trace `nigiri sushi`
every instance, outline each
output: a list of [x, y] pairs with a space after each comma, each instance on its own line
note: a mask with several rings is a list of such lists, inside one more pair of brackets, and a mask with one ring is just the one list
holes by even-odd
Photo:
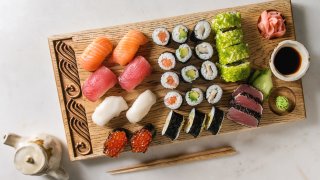
[[141, 46], [147, 43], [148, 42], [148, 38], [141, 32], [137, 30], [130, 30], [120, 41], [114, 50], [110, 59], [112, 63], [116, 63], [121, 65], [122, 66], [126, 65], [131, 61], [132, 61], [134, 57], [140, 46]]
[[111, 70], [104, 66], [101, 66], [100, 68], [90, 75], [83, 85], [82, 88], [83, 95], [89, 100], [93, 102], [97, 100], [102, 96], [117, 83], [117, 78], [116, 76]]
[[99, 68], [106, 57], [112, 52], [113, 46], [111, 42], [108, 38], [104, 37], [97, 37], [92, 43], [88, 45], [84, 51], [80, 56], [79, 58], [79, 62], [82, 68], [88, 71], [94, 71]]
[[150, 90], [147, 90], [142, 93], [142, 95], [141, 93], [130, 108], [126, 113], [126, 116], [130, 123], [136, 123], [140, 121], [147, 115], [151, 108], [156, 102], [156, 95], [152, 92]]
[[105, 99], [105, 100], [97, 106], [92, 116], [92, 119], [94, 123], [100, 126], [103, 126], [109, 122], [112, 118], [119, 116], [121, 112], [128, 109], [128, 106], [125, 100], [120, 96], [111, 96], [106, 98]]
[[143, 57], [141, 56], [137, 56], [131, 63], [127, 65], [124, 71], [118, 78], [120, 86], [127, 91], [131, 91], [132, 90], [142, 82], [145, 78], [146, 77], [150, 75], [152, 70], [151, 66], [147, 60]]

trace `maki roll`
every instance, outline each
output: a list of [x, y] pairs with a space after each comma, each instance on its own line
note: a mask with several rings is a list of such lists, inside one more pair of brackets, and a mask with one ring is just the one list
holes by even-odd
[[108, 137], [105, 142], [104, 145], [104, 150], [103, 152], [106, 156], [111, 157], [118, 157], [119, 155], [123, 150], [125, 146], [128, 142], [128, 139], [130, 139], [130, 132], [126, 129], [123, 128], [119, 128], [114, 130], [110, 133], [109, 133]]
[[195, 106], [199, 104], [203, 101], [203, 93], [201, 89], [197, 88], [192, 88], [191, 90], [186, 93], [185, 97], [187, 104], [191, 106]]
[[242, 43], [243, 41], [243, 33], [242, 29], [235, 29], [226, 32], [218, 31], [216, 35], [216, 45], [218, 49], [222, 49], [227, 47]]
[[169, 31], [165, 28], [163, 27], [159, 27], [154, 30], [152, 34], [152, 38], [154, 43], [161, 46], [165, 46], [169, 44], [170, 39], [170, 35]]
[[209, 22], [205, 20], [202, 20], [198, 22], [197, 23], [194, 28], [190, 38], [193, 41], [200, 41], [204, 40], [208, 38], [211, 32], [211, 27]]
[[189, 134], [190, 134], [195, 137], [195, 138], [199, 136], [199, 135], [202, 131], [204, 127], [206, 118], [206, 114], [199, 111], [194, 108], [193, 108], [189, 114], [187, 123], [185, 128], [185, 132]]
[[220, 64], [225, 65], [230, 64], [241, 61], [249, 57], [249, 53], [248, 49], [247, 44], [241, 43], [236, 45], [227, 47], [228, 48], [220, 49], [218, 47], [219, 56], [219, 60]]
[[214, 104], [220, 101], [221, 97], [222, 97], [223, 91], [220, 86], [216, 85], [211, 85], [211, 86], [207, 88], [206, 93], [206, 98], [208, 102], [208, 103], [213, 104]]
[[210, 131], [213, 135], [214, 135], [218, 134], [221, 128], [222, 123], [224, 119], [225, 113], [221, 110], [213, 106], [210, 112], [207, 117], [206, 128], [206, 130]]
[[188, 83], [192, 83], [194, 81], [199, 77], [199, 73], [197, 68], [195, 66], [191, 65], [187, 66], [181, 69], [181, 76], [183, 80], [184, 81]]
[[227, 31], [236, 28], [240, 28], [241, 26], [241, 14], [238, 12], [223, 12], [225, 13], [221, 13], [216, 16], [215, 19], [212, 20], [212, 24], [211, 25], [212, 29], [216, 32], [221, 31]]
[[206, 61], [202, 63], [200, 71], [201, 75], [204, 78], [202, 79], [209, 80], [214, 80], [217, 76], [218, 73], [216, 65], [214, 63], [210, 61]]
[[179, 84], [179, 78], [177, 74], [173, 72], [165, 72], [161, 77], [161, 83], [164, 88], [171, 89], [175, 89]]
[[152, 124], [147, 124], [141, 129], [135, 132], [132, 136], [130, 140], [131, 150], [132, 152], [141, 153], [145, 153], [147, 150], [152, 140], [156, 133], [155, 128]]
[[224, 81], [229, 82], [234, 82], [246, 79], [249, 77], [251, 69], [250, 67], [250, 63], [248, 62], [243, 62], [243, 63], [236, 65], [231, 66], [227, 65], [222, 65], [218, 64], [218, 68], [220, 69], [221, 76]]
[[174, 68], [176, 64], [176, 60], [174, 54], [170, 52], [166, 52], [162, 53], [159, 57], [158, 60], [159, 67], [163, 70], [170, 70]]
[[178, 92], [174, 91], [171, 91], [167, 93], [164, 98], [164, 102], [165, 106], [171, 109], [177, 109], [181, 106], [183, 101], [182, 97]]
[[176, 26], [175, 26], [172, 32], [172, 39], [176, 42], [181, 44], [186, 42], [188, 37], [188, 28], [186, 26], [182, 25], [178, 25]]
[[175, 54], [179, 62], [180, 61], [182, 63], [186, 63], [189, 59], [190, 61], [190, 59], [192, 55], [192, 51], [189, 45], [187, 44], [182, 44], [182, 46], [181, 44], [177, 50], [176, 50]]
[[196, 55], [199, 59], [203, 60], [207, 60], [211, 58], [213, 56], [214, 52], [212, 45], [206, 42], [203, 42], [201, 43], [197, 45], [196, 44], [195, 51]]
[[171, 110], [168, 115], [166, 119], [166, 121], [163, 128], [162, 133], [163, 136], [166, 136], [172, 140], [172, 141], [177, 139], [179, 135], [181, 130], [184, 123], [184, 118], [182, 115], [175, 112]]

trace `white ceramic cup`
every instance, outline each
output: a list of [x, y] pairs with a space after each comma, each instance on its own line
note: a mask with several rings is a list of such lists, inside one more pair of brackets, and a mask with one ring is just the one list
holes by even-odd
[[[278, 78], [284, 81], [295, 81], [303, 77], [307, 71], [309, 67], [310, 63], [310, 57], [308, 52], [304, 45], [297, 41], [290, 40], [287, 40], [280, 42], [278, 45], [274, 50], [271, 56], [270, 63], [269, 61], [270, 68], [274, 75]], [[274, 61], [277, 54], [280, 49], [284, 47], [289, 47], [293, 48], [300, 54], [301, 58], [301, 65], [298, 71], [292, 74], [288, 75], [284, 75], [279, 72], [276, 68], [274, 64]]]

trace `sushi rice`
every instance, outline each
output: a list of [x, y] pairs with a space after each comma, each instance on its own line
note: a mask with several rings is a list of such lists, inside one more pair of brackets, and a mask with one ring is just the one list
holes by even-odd
[[183, 80], [188, 83], [191, 83], [196, 80], [199, 76], [199, 74], [198, 70], [195, 66], [191, 65], [190, 65], [188, 66], [187, 66], [181, 69], [181, 75]]
[[206, 80], [213, 80], [217, 77], [218, 71], [216, 66], [213, 62], [209, 61], [206, 61], [202, 63], [200, 71], [202, 77]]
[[202, 60], [207, 60], [211, 58], [213, 56], [214, 52], [213, 48], [211, 44], [206, 42], [203, 42], [199, 44], [195, 47], [195, 51], [198, 58]]
[[153, 42], [157, 44], [157, 45], [164, 46], [168, 45], [168, 44], [170, 40], [170, 35], [169, 31], [165, 28], [164, 27], [160, 27], [158, 28], [157, 28], [153, 31], [152, 36]]
[[175, 110], [173, 109], [178, 109], [182, 104], [183, 100], [181, 95], [177, 92], [175, 91], [171, 91], [167, 93], [164, 98], [164, 102], [165, 106], [169, 108]]
[[174, 68], [176, 64], [176, 60], [174, 54], [170, 52], [166, 52], [162, 53], [159, 57], [158, 60], [159, 67], [163, 70], [170, 70]]
[[189, 45], [187, 44], [182, 44], [182, 46], [181, 44], [177, 50], [176, 50], [175, 54], [177, 58], [180, 62], [185, 63], [190, 59], [192, 55], [192, 51]]
[[220, 100], [222, 96], [223, 92], [223, 91], [219, 85], [211, 85], [211, 86], [207, 88], [206, 93], [206, 98], [208, 102], [208, 103], [213, 104], [218, 103]]
[[164, 88], [171, 89], [175, 89], [179, 84], [179, 78], [177, 74], [173, 72], [165, 72], [161, 77], [161, 83]]
[[186, 101], [188, 105], [193, 106], [195, 106], [199, 104], [203, 101], [203, 93], [201, 89], [197, 88], [192, 88], [191, 90], [186, 93], [185, 98]]
[[172, 32], [172, 38], [175, 42], [180, 43], [185, 43], [187, 41], [188, 35], [188, 28], [186, 26], [182, 25], [179, 25], [175, 26]]
[[211, 26], [209, 22], [205, 20], [202, 20], [198, 22], [195, 26], [192, 34], [193, 38], [195, 38], [197, 40], [204, 40], [208, 38], [211, 32]]

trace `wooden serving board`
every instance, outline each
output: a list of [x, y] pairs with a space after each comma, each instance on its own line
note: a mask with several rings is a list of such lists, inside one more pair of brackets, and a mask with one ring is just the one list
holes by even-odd
[[[165, 26], [171, 31], [176, 24], [183, 24], [192, 29], [196, 22], [203, 19], [210, 21], [216, 14], [228, 11], [239, 11], [242, 15], [242, 24], [245, 42], [248, 43], [251, 54], [249, 59], [253, 68], [260, 68], [267, 67], [270, 56], [273, 50], [279, 42], [288, 39], [295, 40], [295, 33], [290, 0], [280, 0], [225, 9], [178, 16], [156, 20], [116, 26], [53, 36], [49, 38], [49, 44], [62, 113], [68, 145], [70, 160], [79, 160], [103, 156], [103, 145], [108, 133], [115, 128], [123, 127], [133, 131], [139, 129], [147, 123], [151, 123], [156, 126], [157, 134], [151, 146], [163, 144], [174, 143], [187, 140], [194, 139], [192, 136], [182, 132], [177, 140], [173, 142], [166, 137], [161, 136], [161, 131], [167, 115], [169, 111], [163, 104], [163, 97], [167, 91], [160, 85], [160, 77], [163, 72], [157, 65], [158, 56], [165, 51], [170, 51], [174, 52], [178, 45], [172, 42], [169, 47], [160, 47], [151, 42], [151, 36], [152, 32], [156, 27]], [[132, 92], [128, 93], [122, 89], [117, 85], [105, 94], [105, 96], [96, 102], [90, 102], [81, 94], [81, 86], [85, 80], [91, 73], [84, 70], [80, 67], [77, 61], [79, 56], [83, 51], [96, 37], [103, 36], [107, 36], [116, 45], [129, 29], [137, 29], [142, 31], [150, 40], [148, 44], [140, 48], [137, 54], [146, 57], [153, 67], [153, 74], [148, 78]], [[147, 89], [152, 90], [157, 96], [157, 102], [146, 117], [142, 121], [137, 124], [130, 124], [126, 119], [124, 112], [104, 127], [99, 127], [93, 123], [91, 117], [96, 106], [107, 96], [123, 96], [130, 106], [140, 93]], [[264, 103], [264, 110], [260, 125], [260, 127], [275, 124], [290, 122], [305, 119], [306, 116], [304, 103], [303, 90], [301, 81], [289, 82], [283, 82], [273, 77], [275, 87], [286, 86], [292, 89], [296, 96], [296, 107], [293, 112], [285, 116], [279, 116], [271, 112], [268, 106], [268, 103]], [[269, 9], [275, 9], [282, 12], [286, 19], [287, 25], [287, 32], [284, 37], [273, 40], [267, 40], [262, 38], [257, 29], [257, 20], [262, 11]], [[180, 92], [184, 93], [192, 87], [199, 87], [204, 90], [210, 85], [214, 83], [219, 85], [223, 88], [224, 92], [222, 99], [216, 106], [226, 111], [232, 92], [239, 84], [235, 83], [224, 83], [219, 77], [213, 82], [198, 80], [192, 84], [181, 83], [178, 88]], [[220, 134], [250, 129], [237, 124], [228, 119], [224, 120]], [[197, 108], [206, 113], [210, 111], [211, 105], [204, 101]], [[184, 103], [180, 109], [179, 112], [186, 116], [192, 108]], [[118, 76], [123, 71], [123, 67], [116, 66], [111, 68]], [[201, 61], [193, 57], [189, 64], [194, 64], [199, 68]], [[182, 64], [178, 63], [178, 66], [174, 69], [177, 71], [181, 70]], [[212, 134], [204, 131], [200, 136], [208, 136]], [[213, 58], [213, 62], [218, 60], [217, 53]], [[195, 46], [189, 40], [188, 45]], [[209, 42], [213, 42], [212, 38]]]

